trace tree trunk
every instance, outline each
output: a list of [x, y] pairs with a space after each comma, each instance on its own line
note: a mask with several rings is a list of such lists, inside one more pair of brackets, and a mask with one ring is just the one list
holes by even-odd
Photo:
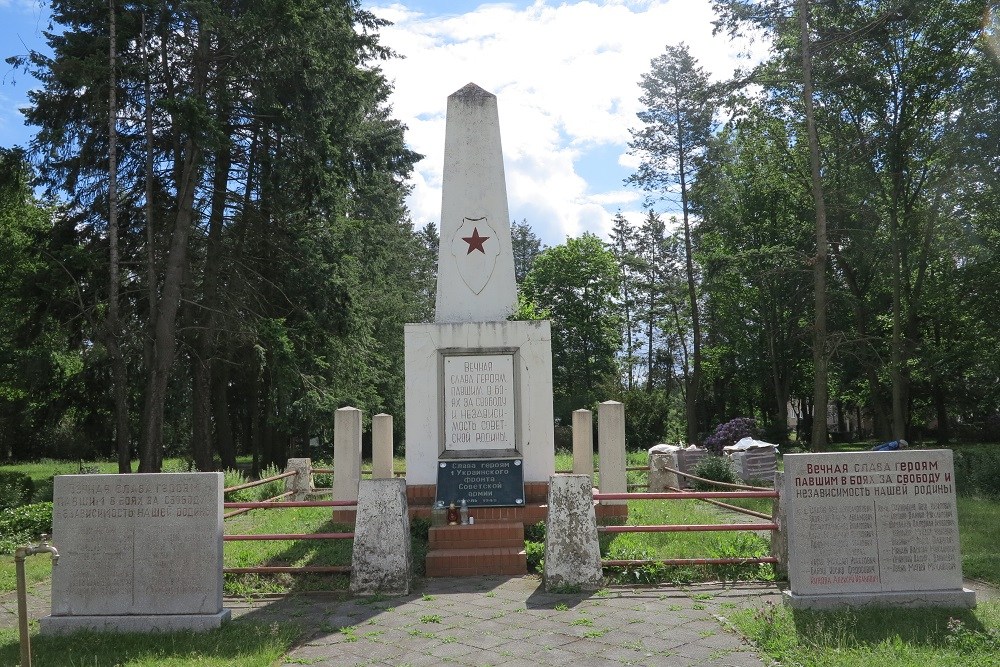
[[809, 37], [809, 13], [808, 0], [799, 0], [799, 13], [803, 70], [803, 93], [810, 158], [811, 179], [816, 218], [816, 254], [813, 266], [815, 311], [813, 349], [814, 376], [813, 399], [812, 451], [823, 451], [827, 449], [827, 416], [828, 396], [826, 298], [826, 277], [828, 248], [825, 205], [821, 172], [818, 136], [814, 119], [811, 47]]
[[130, 432], [128, 405], [128, 383], [127, 370], [119, 342], [121, 331], [119, 304], [120, 262], [117, 189], [117, 101], [116, 9], [114, 0], [109, 0], [109, 106], [108, 119], [109, 135], [108, 142], [109, 164], [108, 196], [109, 202], [109, 222], [108, 226], [109, 254], [108, 314], [106, 318], [104, 335], [112, 370], [112, 389], [115, 419], [115, 434], [119, 473], [131, 473]]
[[223, 361], [215, 361], [212, 375], [213, 419], [216, 429], [214, 440], [218, 451], [223, 469], [236, 469], [236, 456], [229, 409], [228, 391], [229, 375], [228, 365]]

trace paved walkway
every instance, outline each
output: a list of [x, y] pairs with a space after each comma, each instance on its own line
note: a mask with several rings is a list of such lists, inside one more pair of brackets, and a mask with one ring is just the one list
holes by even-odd
[[[538, 576], [424, 579], [418, 592], [405, 597], [352, 599], [342, 593], [295, 594], [250, 600], [227, 598], [224, 605], [232, 609], [237, 622], [293, 621], [307, 630], [302, 642], [286, 657], [285, 665], [414, 667], [444, 664], [511, 667], [635, 665], [673, 667], [759, 667], [765, 664], [730, 626], [725, 618], [741, 607], [779, 601], [780, 593], [776, 585], [763, 583], [729, 586], [717, 583], [698, 584], [685, 587], [609, 588], [595, 593], [545, 594]], [[31, 586], [28, 598], [29, 614], [34, 620], [49, 613], [51, 592], [47, 581]], [[0, 594], [0, 627], [17, 627], [15, 593]], [[978, 600], [996, 599], [1000, 594], [985, 583], [966, 580], [965, 585], [977, 591]]]
[[414, 667], [446, 664], [476, 666], [495, 665], [507, 667], [640, 665], [659, 666], [759, 667], [765, 664], [737, 634], [729, 629], [723, 616], [744, 604], [759, 604], [763, 598], [778, 599], [779, 591], [772, 585], [746, 585], [734, 588], [716, 584], [702, 584], [689, 587], [611, 588], [595, 593], [545, 594], [538, 576], [508, 578], [498, 577], [426, 579], [420, 593], [398, 598], [341, 600], [312, 595], [289, 596], [278, 602], [248, 602], [233, 610], [239, 618], [267, 621], [292, 618], [317, 629], [287, 656], [287, 665], [306, 664], [321, 666], [385, 665]]

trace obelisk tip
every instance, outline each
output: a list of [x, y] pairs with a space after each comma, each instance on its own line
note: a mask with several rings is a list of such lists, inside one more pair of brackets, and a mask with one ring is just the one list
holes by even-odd
[[466, 85], [449, 96], [449, 98], [460, 98], [472, 100], [483, 100], [497, 97], [473, 82], [471, 82]]

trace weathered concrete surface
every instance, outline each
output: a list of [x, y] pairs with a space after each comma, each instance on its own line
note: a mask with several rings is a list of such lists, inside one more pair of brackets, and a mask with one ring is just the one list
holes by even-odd
[[285, 492], [293, 492], [291, 499], [298, 501], [306, 500], [309, 494], [313, 489], [311, 470], [311, 459], [307, 458], [290, 458], [287, 462], [285, 472], [295, 472], [296, 476], [285, 478]]
[[974, 590], [964, 588], [958, 590], [936, 591], [895, 591], [872, 593], [826, 594], [818, 595], [798, 595], [785, 590], [784, 599], [786, 604], [795, 609], [834, 610], [856, 607], [876, 606], [881, 607], [901, 607], [918, 608], [923, 607], [972, 608], [976, 607], [976, 594]]
[[411, 583], [411, 541], [406, 496], [406, 482], [402, 479], [361, 480], [359, 492], [350, 584], [351, 593], [364, 595], [377, 593], [399, 595], [408, 594]]
[[584, 475], [552, 475], [550, 479], [548, 500], [549, 508], [545, 544], [544, 584], [547, 591], [570, 586], [588, 590], [600, 588], [603, 580], [595, 512], [592, 497], [591, 477]]
[[202, 632], [217, 629], [223, 624], [231, 620], [231, 609], [224, 609], [214, 614], [165, 614], [131, 615], [63, 616], [47, 616], [39, 620], [41, 635], [57, 635], [68, 634], [84, 630], [96, 632], [135, 633], [189, 631]]
[[362, 434], [362, 412], [354, 407], [347, 407], [336, 410], [334, 420], [334, 478], [332, 486], [332, 500], [358, 500], [358, 486], [361, 474]]
[[573, 456], [573, 474], [586, 475], [593, 479], [593, 435], [592, 414], [590, 410], [582, 409], [572, 412]]
[[[53, 543], [60, 551], [59, 563], [53, 568], [52, 615], [42, 622], [42, 632], [57, 633], [82, 627], [135, 628], [130, 617], [188, 616], [193, 630], [211, 627], [212, 618], [222, 616], [222, 522], [223, 476], [220, 472], [116, 475], [57, 475], [54, 486]], [[145, 627], [150, 630], [173, 629], [173, 622], [165, 619], [162, 625], [150, 621]]]
[[497, 101], [496, 96], [471, 83], [448, 97], [445, 137], [435, 322], [473, 322], [504, 321], [515, 309], [517, 299]]
[[383, 413], [372, 416], [373, 461], [372, 466], [372, 476], [376, 479], [393, 479], [393, 416]]
[[[614, 401], [599, 403], [598, 410], [599, 485], [600, 493], [627, 493], [625, 445], [625, 427], [624, 404]], [[628, 501], [602, 501], [602, 504], [615, 505], [624, 504]]]

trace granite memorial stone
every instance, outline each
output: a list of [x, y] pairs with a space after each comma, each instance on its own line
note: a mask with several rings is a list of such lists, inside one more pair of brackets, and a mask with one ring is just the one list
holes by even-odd
[[222, 605], [222, 523], [223, 477], [222, 473], [183, 473], [179, 474], [65, 475], [55, 477], [53, 511], [53, 541], [62, 555], [52, 577], [52, 615], [41, 619], [42, 634], [55, 634], [81, 629], [132, 631], [194, 629], [199, 630], [217, 627], [231, 615]]

